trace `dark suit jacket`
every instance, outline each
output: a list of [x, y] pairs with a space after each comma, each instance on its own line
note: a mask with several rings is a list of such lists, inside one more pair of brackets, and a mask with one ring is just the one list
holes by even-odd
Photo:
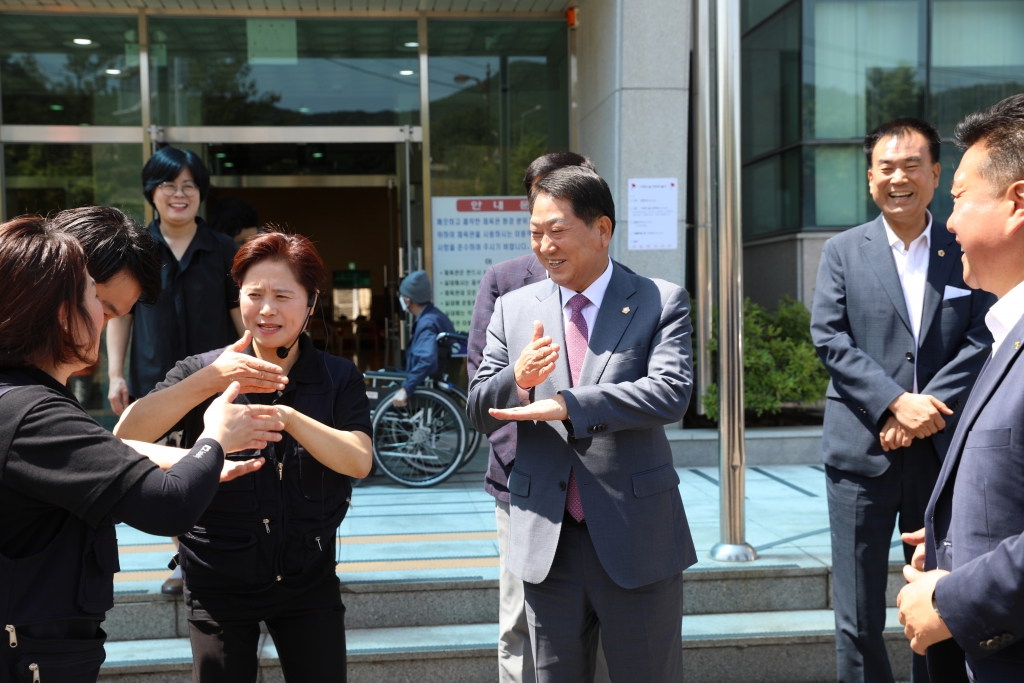
[[[502, 295], [546, 278], [546, 272], [535, 255], [531, 253], [495, 265], [488, 268], [481, 282], [475, 302], [468, 341], [467, 361], [469, 382], [472, 383], [481, 362], [486, 340], [486, 330], [493, 313], [496, 300]], [[509, 503], [508, 478], [515, 460], [516, 442], [516, 426], [510, 423], [487, 435], [490, 446], [487, 472], [485, 476], [485, 490], [499, 500]]]
[[[531, 391], [536, 401], [562, 394], [570, 418], [564, 421], [518, 421], [516, 462], [509, 480], [511, 514], [506, 567], [528, 583], [542, 583], [548, 575], [558, 545], [571, 469], [575, 474], [590, 536], [601, 565], [616, 585], [635, 589], [675, 575], [697, 561], [678, 487], [679, 481], [663, 426], [682, 419], [692, 390], [691, 331], [688, 294], [679, 285], [629, 274], [616, 263], [589, 341], [578, 384], [571, 385], [568, 364], [562, 355], [551, 374]], [[489, 414], [488, 408], [519, 406], [520, 400], [514, 377], [514, 361], [532, 337], [534, 319], [542, 321], [545, 331], [564, 349], [564, 319], [558, 285], [546, 279], [500, 297], [488, 328], [483, 360], [471, 385], [467, 411], [476, 429], [487, 434], [506, 425]]]
[[969, 398], [926, 511], [926, 569], [942, 568], [953, 572], [938, 582], [935, 595], [942, 616], [954, 637], [970, 659], [979, 682], [1024, 679], [1024, 487], [1024, 361], [1020, 360], [1024, 329], [1024, 319], [1013, 328], [983, 372]]
[[821, 460], [830, 466], [865, 476], [879, 476], [887, 470], [896, 452], [884, 453], [879, 440], [879, 430], [890, 413], [888, 406], [901, 393], [913, 390], [916, 355], [919, 393], [934, 395], [955, 412], [946, 418], [946, 429], [930, 438], [939, 457], [943, 458], [975, 378], [990, 350], [991, 336], [984, 324], [984, 317], [995, 298], [981, 291], [943, 301], [946, 285], [966, 290], [960, 248], [943, 223], [933, 221], [919, 346], [915, 349], [910, 317], [882, 217], [839, 234], [826, 242], [820, 264], [812, 311], [811, 334], [819, 355], [831, 377], [827, 390]]

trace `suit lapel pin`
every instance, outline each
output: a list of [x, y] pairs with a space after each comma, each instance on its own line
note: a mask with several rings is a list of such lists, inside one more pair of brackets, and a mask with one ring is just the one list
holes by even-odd
[[1020, 341], [1015, 341], [1014, 344], [1015, 351], [1016, 350], [1020, 349], [1021, 343]]
[[621, 310], [622, 314], [628, 314], [630, 311], [630, 307], [626, 306], [628, 307], [625, 307]]
[[941, 249], [937, 251], [937, 253], [939, 257], [944, 257], [945, 255], [945, 251]]

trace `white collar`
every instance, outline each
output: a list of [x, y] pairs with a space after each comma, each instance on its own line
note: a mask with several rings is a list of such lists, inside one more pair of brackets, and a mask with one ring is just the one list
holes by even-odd
[[[611, 279], [613, 271], [612, 261], [609, 256], [607, 268], [591, 285], [581, 292], [595, 307], [600, 308]], [[568, 305], [570, 299], [578, 293], [577, 292], [559, 285], [563, 308]]]
[[883, 225], [887, 234], [888, 240], [891, 247], [898, 248], [903, 252], [909, 251], [910, 246], [916, 243], [924, 236], [926, 249], [930, 250], [930, 235], [932, 227], [932, 215], [926, 210], [928, 220], [924, 232], [909, 245], [905, 245], [905, 248], [901, 247], [903, 240], [893, 230], [884, 217], [882, 217]]
[[1012, 329], [1024, 315], [1024, 282], [1017, 285], [995, 303], [991, 307], [985, 318], [986, 324], [993, 336], [993, 355]]

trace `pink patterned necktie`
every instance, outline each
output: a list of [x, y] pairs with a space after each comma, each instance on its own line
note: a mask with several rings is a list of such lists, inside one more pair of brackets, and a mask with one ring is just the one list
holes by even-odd
[[[572, 386], [578, 386], [581, 370], [588, 346], [589, 332], [587, 323], [582, 313], [583, 309], [591, 303], [583, 294], [577, 294], [568, 301], [571, 311], [569, 324], [565, 332], [566, 349], [571, 378]], [[566, 508], [570, 514], [577, 522], [581, 522], [585, 517], [579, 494], [576, 478], [573, 470], [571, 469], [567, 489]]]

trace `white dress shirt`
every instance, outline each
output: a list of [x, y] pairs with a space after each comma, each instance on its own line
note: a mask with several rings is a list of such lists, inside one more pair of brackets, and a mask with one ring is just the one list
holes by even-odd
[[1024, 283], [1020, 283], [1001, 298], [991, 307], [985, 318], [986, 325], [993, 337], [992, 353], [993, 357], [1011, 330], [1024, 315]]
[[914, 393], [918, 393], [917, 370], [917, 355], [930, 256], [930, 234], [932, 226], [932, 218], [929, 211], [927, 224], [923, 233], [907, 246], [883, 218], [883, 222], [901, 283], [908, 312], [910, 318], [915, 345], [915, 360]]
[[[587, 324], [588, 334], [588, 339], [592, 336], [599, 310], [614, 271], [610, 257], [604, 272], [591, 285], [581, 292], [590, 302], [583, 308], [581, 312]], [[564, 330], [569, 326], [572, 313], [569, 300], [579, 292], [560, 286], [560, 294], [562, 305]]]

